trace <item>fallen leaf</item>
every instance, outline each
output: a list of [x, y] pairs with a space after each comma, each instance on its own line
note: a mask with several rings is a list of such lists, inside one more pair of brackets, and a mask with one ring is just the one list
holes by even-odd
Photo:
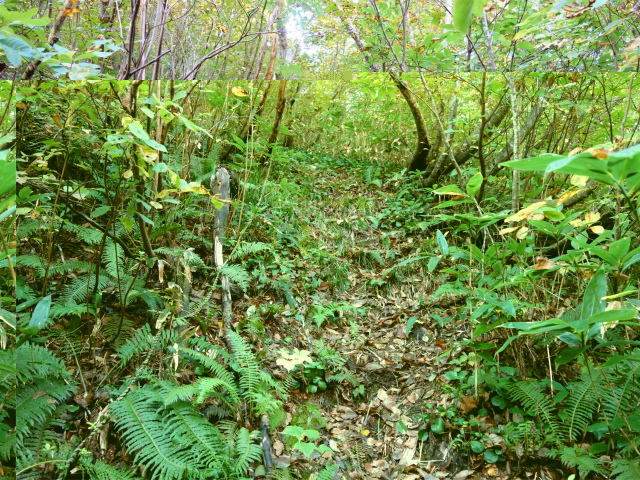
[[585, 215], [585, 221], [588, 223], [594, 223], [600, 220], [601, 216], [599, 213], [595, 212], [587, 212]]
[[536, 270], [547, 270], [552, 268], [556, 265], [555, 264], [554, 262], [545, 257], [537, 257], [536, 260], [538, 262], [536, 266], [531, 267]]
[[477, 407], [477, 402], [473, 396], [461, 396], [458, 400], [457, 405], [458, 409], [465, 414], [469, 413]]

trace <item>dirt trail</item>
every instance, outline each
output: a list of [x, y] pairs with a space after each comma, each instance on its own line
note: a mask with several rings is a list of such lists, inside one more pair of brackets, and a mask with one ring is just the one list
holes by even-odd
[[[403, 478], [409, 480], [423, 478], [466, 478], [469, 460], [448, 447], [452, 439], [448, 434], [434, 434], [429, 427], [435, 410], [453, 411], [455, 387], [449, 385], [443, 374], [456, 366], [451, 364], [457, 354], [452, 340], [468, 335], [453, 322], [442, 328], [428, 316], [430, 295], [433, 291], [433, 277], [419, 261], [401, 271], [389, 273], [389, 269], [404, 259], [417, 253], [418, 242], [401, 227], [391, 230], [375, 229], [375, 219], [384, 217], [387, 205], [378, 189], [354, 179], [356, 172], [343, 170], [337, 175], [329, 170], [316, 173], [308, 186], [318, 194], [327, 194], [324, 201], [311, 203], [296, 217], [307, 237], [297, 251], [303, 259], [297, 270], [290, 275], [292, 292], [300, 303], [298, 321], [288, 305], [266, 329], [274, 342], [267, 348], [268, 368], [277, 376], [283, 377], [286, 371], [276, 363], [281, 348], [307, 350], [325, 366], [316, 373], [339, 380], [347, 374], [343, 381], [329, 381], [327, 390], [310, 394], [304, 386], [293, 393], [287, 403], [289, 422], [306, 422], [320, 431], [323, 443], [334, 451], [333, 460], [318, 458], [323, 462], [337, 461], [351, 478]], [[288, 465], [292, 460], [282, 449], [284, 440], [275, 434], [276, 465]], [[274, 292], [253, 301], [262, 303], [280, 301]], [[472, 397], [462, 397], [468, 413], [475, 404]], [[407, 322], [414, 324], [407, 335]], [[387, 195], [392, 194], [394, 186], [389, 186]]]

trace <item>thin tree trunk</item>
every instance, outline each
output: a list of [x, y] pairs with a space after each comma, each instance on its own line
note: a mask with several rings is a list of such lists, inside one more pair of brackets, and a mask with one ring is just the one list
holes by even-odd
[[[286, 104], [286, 100], [285, 93], [287, 80], [280, 80], [278, 101], [276, 109], [276, 114], [272, 130], [270, 136], [268, 140], [269, 147], [268, 151], [268, 155], [271, 155], [273, 149], [273, 145], [277, 139], [281, 122]], [[263, 158], [261, 163], [265, 163], [266, 158]]]
[[[254, 77], [252, 78], [258, 79], [262, 68], [262, 64], [265, 56], [268, 42], [268, 35], [265, 35], [263, 39], [262, 38], [262, 43]], [[275, 22], [278, 12], [280, 6], [283, 0], [279, 0], [268, 22], [265, 27], [265, 31], [269, 31]]]
[[417, 144], [411, 161], [408, 167], [409, 171], [426, 170], [426, 162], [431, 146], [428, 139], [426, 124], [425, 120], [417, 100], [414, 94], [398, 76], [393, 71], [389, 71], [390, 75], [394, 82], [405, 99], [413, 116], [416, 129], [417, 139]]
[[[513, 160], [515, 161], [520, 160], [520, 132], [518, 111], [519, 102], [514, 77], [512, 72], [508, 72], [507, 77], [511, 99], [511, 108], [513, 119]], [[513, 171], [512, 183], [511, 204], [512, 213], [519, 211], [519, 202], [520, 192], [519, 188], [520, 178], [520, 171], [515, 169]]]
[[278, 40], [278, 36], [274, 36], [272, 47], [269, 64], [267, 72], [264, 79], [269, 81], [272, 79], [274, 70], [275, 62], [277, 55]]
[[[65, 12], [72, 8], [74, 4], [74, 0], [65, 0], [64, 3], [51, 27], [47, 40], [49, 45], [52, 46], [58, 41], [58, 36], [66, 18]], [[33, 60], [26, 68], [21, 78], [23, 80], [30, 80], [37, 69], [41, 62], [40, 60]]]

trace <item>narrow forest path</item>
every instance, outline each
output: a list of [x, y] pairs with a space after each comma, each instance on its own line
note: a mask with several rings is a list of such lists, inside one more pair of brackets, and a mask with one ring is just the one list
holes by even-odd
[[[285, 403], [288, 412], [286, 424], [318, 429], [321, 441], [335, 452], [327, 464], [336, 460], [351, 478], [462, 479], [475, 473], [474, 468], [484, 466], [467, 455], [468, 447], [458, 449], [450, 430], [464, 428], [453, 424], [463, 418], [468, 424], [471, 410], [477, 410], [475, 398], [459, 391], [457, 379], [463, 378], [474, 369], [455, 342], [469, 337], [462, 324], [450, 321], [446, 308], [448, 297], [431, 302], [438, 279], [428, 270], [427, 259], [397, 265], [419, 254], [420, 249], [433, 248], [436, 230], [423, 232], [430, 220], [427, 203], [410, 195], [397, 167], [361, 166], [352, 161], [325, 159], [312, 165], [301, 162], [288, 177], [276, 180], [285, 196], [265, 199], [275, 207], [257, 225], [271, 224], [275, 233], [274, 281], [289, 285], [281, 291], [265, 288], [263, 293], [235, 304], [237, 318], [245, 318], [257, 309], [274, 314], [266, 326], [265, 365], [276, 377], [284, 378], [286, 370], [278, 359], [306, 350], [312, 361], [305, 362], [307, 385], [301, 385]], [[288, 466], [292, 461], [282, 435], [274, 432], [275, 465]], [[249, 233], [262, 242], [264, 233], [258, 227]], [[288, 288], [296, 301], [293, 310], [286, 300]], [[494, 466], [492, 478], [501, 478]]]

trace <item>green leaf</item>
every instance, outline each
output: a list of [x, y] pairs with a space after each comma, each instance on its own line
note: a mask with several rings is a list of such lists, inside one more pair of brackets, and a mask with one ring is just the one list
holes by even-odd
[[165, 146], [152, 139], [147, 139], [143, 141], [146, 145], [155, 150], [165, 152], [163, 153], [168, 153], [168, 152]]
[[615, 257], [618, 263], [622, 263], [623, 258], [626, 256], [629, 250], [631, 238], [629, 237], [623, 237], [609, 245], [609, 253], [614, 257]]
[[154, 222], [146, 216], [138, 212], [138, 214], [142, 219], [144, 222], [149, 224], [153, 226], [154, 224]]
[[606, 307], [606, 302], [600, 299], [606, 296], [607, 292], [606, 279], [606, 275], [603, 268], [599, 268], [590, 281], [585, 291], [582, 306], [581, 318], [587, 318], [597, 313], [603, 312]]
[[286, 435], [290, 435], [295, 437], [299, 440], [301, 440], [304, 433], [304, 429], [302, 427], [296, 426], [288, 426], [281, 432]]
[[571, 157], [561, 158], [550, 163], [545, 170], [546, 173], [557, 172], [574, 175], [588, 176], [588, 177], [609, 185], [614, 183], [612, 176], [607, 167], [607, 162], [599, 159], [589, 152], [582, 152]]
[[140, 107], [140, 110], [149, 118], [153, 119], [155, 115], [153, 111], [146, 107]]
[[427, 265], [429, 272], [433, 272], [434, 270], [437, 266], [442, 257], [438, 256], [434, 256], [429, 259], [428, 266]]
[[438, 417], [433, 423], [431, 426], [431, 431], [436, 434], [442, 434], [444, 431], [444, 422], [442, 418]]
[[596, 323], [609, 323], [617, 321], [626, 320], [631, 320], [637, 316], [637, 311], [634, 309], [615, 309], [601, 312], [588, 317], [588, 324], [592, 325]]
[[395, 425], [396, 429], [399, 433], [407, 433], [408, 431], [408, 429], [406, 425], [401, 421], [397, 421]]
[[159, 162], [161, 163], [156, 163], [153, 167], [153, 171], [160, 173], [166, 172], [168, 170], [168, 166], [163, 162]]
[[484, 453], [484, 458], [487, 463], [491, 463], [492, 464], [496, 462], [497, 462], [500, 457], [499, 455], [491, 450], [485, 450]]
[[440, 250], [443, 255], [447, 255], [449, 253], [449, 249], [447, 241], [445, 237], [440, 230], [437, 230], [436, 237], [438, 245]]
[[545, 210], [541, 213], [543, 213], [545, 217], [552, 221], [561, 221], [565, 218], [564, 214], [558, 211], [554, 210]]
[[149, 136], [145, 130], [143, 129], [141, 125], [134, 121], [130, 123], [128, 129], [129, 127], [130, 132], [134, 134], [134, 136], [135, 136], [146, 143], [146, 141], [150, 140]]
[[318, 448], [312, 443], [299, 442], [295, 444], [293, 448], [296, 449], [300, 450], [307, 458], [310, 458], [314, 451]]
[[469, 179], [466, 186], [466, 191], [468, 195], [472, 197], [476, 195], [479, 191], [481, 187], [483, 180], [482, 174], [479, 172]]
[[133, 227], [133, 223], [132, 219], [125, 217], [119, 219], [127, 231], [131, 232]]
[[111, 208], [111, 206], [100, 206], [90, 213], [91, 218], [96, 218], [108, 212]]
[[414, 325], [417, 320], [417, 317], [413, 316], [407, 320], [406, 330], [406, 334], [409, 335], [411, 332]]
[[471, 20], [474, 3], [474, 0], [455, 0], [452, 14], [453, 18], [453, 22], [457, 29], [461, 32], [465, 34], [467, 33]]
[[463, 192], [460, 189], [457, 185], [447, 185], [433, 190], [433, 193], [440, 195], [462, 196], [466, 197], [467, 195]]
[[582, 353], [587, 350], [588, 347], [584, 346], [579, 347], [575, 346], [571, 347], [567, 347], [560, 351], [556, 357], [555, 362], [556, 365], [566, 364], [567, 363], [574, 359]]
[[0, 53], [4, 53], [4, 54], [11, 65], [15, 67], [19, 67], [22, 61], [22, 57], [28, 60], [32, 60], [35, 59], [35, 50], [25, 41], [18, 37], [13, 37], [7, 38], [0, 32]]
[[480, 441], [475, 440], [470, 442], [470, 446], [472, 450], [476, 453], [480, 453], [485, 450], [484, 449], [484, 443]]
[[51, 295], [46, 296], [36, 306], [30, 320], [29, 327], [35, 326], [39, 331], [44, 326], [47, 320], [51, 305]]
[[512, 168], [516, 170], [527, 171], [545, 171], [548, 165], [559, 159], [565, 158], [564, 156], [555, 154], [546, 154], [544, 155], [520, 160], [504, 162], [501, 165]]

